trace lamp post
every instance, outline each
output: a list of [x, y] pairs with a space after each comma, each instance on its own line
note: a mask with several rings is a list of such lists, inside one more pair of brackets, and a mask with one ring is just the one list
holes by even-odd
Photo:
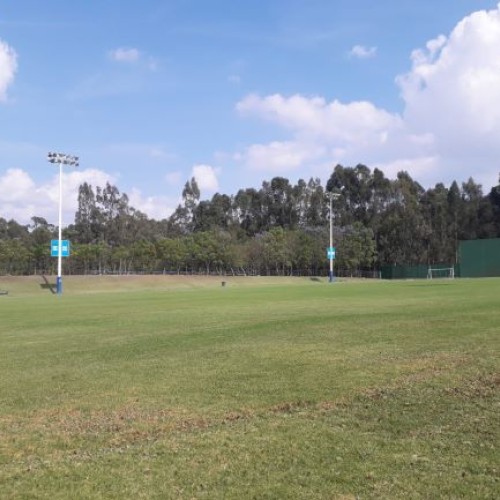
[[63, 165], [67, 165], [77, 167], [79, 166], [79, 159], [78, 157], [60, 153], [49, 152], [47, 156], [48, 163], [59, 164], [59, 206], [58, 229], [58, 266], [56, 287], [58, 295], [62, 294], [62, 175]]
[[329, 282], [334, 282], [333, 265], [334, 256], [333, 249], [333, 226], [332, 215], [333, 217], [332, 201], [334, 198], [335, 200], [340, 197], [340, 193], [330, 192], [329, 203], [329, 246]]

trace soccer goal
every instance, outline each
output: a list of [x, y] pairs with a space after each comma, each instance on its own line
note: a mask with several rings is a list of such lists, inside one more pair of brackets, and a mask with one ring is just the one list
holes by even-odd
[[453, 279], [455, 276], [454, 271], [454, 267], [446, 268], [433, 268], [429, 267], [428, 270], [427, 275], [427, 279], [446, 278]]

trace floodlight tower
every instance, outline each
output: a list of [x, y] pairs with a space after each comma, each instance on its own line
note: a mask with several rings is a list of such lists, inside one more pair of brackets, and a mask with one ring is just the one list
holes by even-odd
[[332, 251], [333, 247], [333, 223], [332, 219], [333, 215], [332, 204], [332, 200], [336, 200], [340, 197], [340, 193], [331, 191], [329, 198], [329, 246], [329, 282], [334, 282], [333, 275], [333, 265], [334, 255]]
[[58, 238], [58, 266], [56, 287], [58, 295], [62, 294], [62, 179], [63, 165], [67, 165], [77, 167], [79, 166], [79, 158], [75, 156], [59, 153], [49, 152], [47, 156], [48, 163], [59, 164], [59, 203]]

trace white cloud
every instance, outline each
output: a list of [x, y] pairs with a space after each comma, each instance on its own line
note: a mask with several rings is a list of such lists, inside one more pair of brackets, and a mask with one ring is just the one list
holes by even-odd
[[144, 213], [149, 217], [159, 220], [167, 218], [175, 209], [179, 202], [178, 198], [174, 198], [163, 196], [144, 196], [140, 190], [133, 188], [128, 195], [129, 199], [129, 205]]
[[199, 164], [193, 166], [191, 176], [195, 178], [199, 188], [201, 192], [202, 191], [214, 193], [219, 189], [219, 184], [217, 176], [220, 172], [220, 170], [209, 165]]
[[495, 10], [476, 12], [465, 18], [454, 28], [448, 37], [441, 36], [427, 43], [426, 49], [414, 51], [412, 55], [412, 69], [397, 79], [405, 104], [404, 120], [413, 131], [431, 133], [434, 138], [436, 151], [442, 158], [441, 166], [463, 178], [471, 175], [487, 184], [495, 183], [498, 177], [500, 150], [500, 58], [500, 3]]
[[7, 170], [5, 174], [0, 179], [0, 199], [4, 203], [17, 202], [15, 201], [25, 200], [32, 196], [34, 187], [34, 183], [30, 176], [24, 171], [21, 169], [13, 168]]
[[[48, 182], [37, 184], [26, 171], [19, 168], [13, 168], [7, 170], [0, 178], [0, 216], [8, 219], [12, 218], [22, 224], [29, 224], [33, 216], [42, 216], [50, 223], [57, 225], [58, 221], [59, 191], [59, 174], [55, 174]], [[116, 178], [100, 170], [94, 169], [63, 171], [63, 226], [73, 223], [78, 206], [78, 187], [85, 182], [92, 185], [94, 189], [98, 186], [104, 187], [107, 182], [116, 185]], [[160, 219], [166, 218], [172, 213], [179, 202], [178, 198], [163, 196], [144, 196], [139, 189], [132, 188], [129, 194], [129, 205], [144, 213], [149, 217]]]
[[377, 52], [377, 47], [371, 46], [373, 47], [368, 47], [361, 45], [354, 45], [349, 52], [349, 56], [360, 59], [366, 59], [375, 57]]
[[425, 50], [414, 51], [412, 55], [412, 70], [397, 80], [406, 104], [404, 119], [413, 129], [418, 131], [431, 129], [441, 150], [448, 155], [458, 151], [460, 155], [474, 156], [481, 147], [500, 152], [500, 144], [498, 140], [500, 136], [500, 3], [497, 10], [476, 12], [467, 17], [459, 23], [448, 37], [441, 36], [429, 42]]
[[156, 72], [159, 68], [159, 62], [155, 57], [145, 54], [137, 48], [127, 48], [121, 47], [111, 50], [109, 50], [107, 54], [111, 60], [117, 63], [134, 65], [145, 68], [151, 72]]
[[17, 54], [11, 47], [1, 40], [0, 41], [0, 101], [5, 101], [7, 97], [7, 89], [13, 82], [17, 69]]
[[440, 158], [430, 156], [429, 157], [407, 158], [402, 158], [386, 163], [376, 163], [370, 166], [374, 169], [375, 168], [382, 170], [390, 178], [396, 178], [397, 173], [401, 171], [407, 171], [411, 173], [417, 181], [422, 178], [432, 175], [433, 171], [439, 167]]
[[250, 146], [246, 151], [244, 155], [246, 164], [252, 169], [276, 174], [289, 172], [295, 170], [305, 163], [320, 158], [325, 152], [321, 146], [310, 145], [299, 142], [287, 141], [289, 142], [274, 142], [265, 145], [257, 144]]
[[[0, 217], [14, 218], [19, 223], [28, 224], [32, 216], [40, 216], [46, 218], [50, 223], [57, 224], [58, 218], [59, 194], [59, 173], [55, 174], [49, 182], [38, 184], [32, 179], [28, 173], [18, 167], [7, 170], [0, 178]], [[115, 179], [106, 173], [96, 169], [89, 169], [85, 170], [76, 170], [63, 173], [63, 226], [74, 222], [74, 215], [77, 209], [78, 187], [84, 182], [97, 186], [104, 186], [107, 182], [114, 183]]]
[[361, 162], [373, 167], [377, 166], [392, 175], [398, 168], [407, 170], [421, 183], [427, 186], [439, 181], [450, 182], [454, 179], [460, 182], [472, 176], [487, 189], [497, 182], [500, 154], [500, 3], [495, 10], [475, 12], [462, 20], [447, 37], [442, 35], [428, 42], [425, 47], [412, 53], [410, 71], [397, 77], [396, 81], [403, 97], [404, 109], [402, 113], [392, 113], [366, 101], [343, 103], [336, 100], [329, 102], [322, 97], [295, 95], [288, 97], [277, 94], [266, 96], [250, 95], [241, 100], [236, 107], [241, 116], [253, 116], [276, 124], [290, 133], [290, 137], [283, 141], [251, 145], [234, 157], [250, 168], [267, 168], [270, 174], [277, 173], [281, 174], [299, 169], [312, 171], [319, 165], [335, 164], [339, 160], [345, 165], [354, 165]]
[[138, 49], [134, 48], [118, 48], [109, 51], [108, 54], [110, 58], [114, 61], [118, 62], [131, 63], [137, 62], [141, 57], [141, 53]]
[[399, 116], [378, 108], [368, 101], [360, 101], [344, 104], [336, 100], [329, 103], [322, 97], [307, 97], [299, 95], [295, 95], [288, 98], [277, 94], [262, 98], [256, 95], [249, 95], [237, 104], [237, 110], [243, 115], [254, 115], [278, 124], [302, 136], [307, 136], [329, 140], [338, 140], [349, 143], [370, 140], [370, 136], [376, 139], [380, 133], [389, 128], [398, 129], [403, 125]]
[[415, 138], [406, 137], [404, 124], [400, 116], [375, 107], [371, 102], [363, 101], [344, 104], [336, 100], [328, 103], [324, 98], [295, 95], [288, 98], [278, 94], [262, 98], [255, 95], [250, 95], [237, 104], [237, 109], [244, 115], [253, 115], [277, 124], [291, 131], [293, 136], [290, 140], [265, 144], [250, 145], [238, 158], [251, 168], [265, 170], [271, 174], [283, 175], [288, 172], [303, 169], [310, 169], [319, 164], [342, 162], [353, 162], [357, 163], [366, 157], [372, 157], [378, 151], [377, 160], [386, 159], [385, 151], [392, 145], [397, 148], [402, 148], [405, 143], [412, 150], [417, 149], [410, 143], [415, 142]]

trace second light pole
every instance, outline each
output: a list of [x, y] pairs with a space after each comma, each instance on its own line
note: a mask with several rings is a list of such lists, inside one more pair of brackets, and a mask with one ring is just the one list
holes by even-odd
[[332, 201], [337, 199], [340, 197], [340, 193], [330, 192], [329, 201], [329, 249], [328, 253], [329, 259], [329, 282], [333, 282], [334, 280], [333, 265], [333, 261], [335, 256], [333, 248], [333, 205]]

